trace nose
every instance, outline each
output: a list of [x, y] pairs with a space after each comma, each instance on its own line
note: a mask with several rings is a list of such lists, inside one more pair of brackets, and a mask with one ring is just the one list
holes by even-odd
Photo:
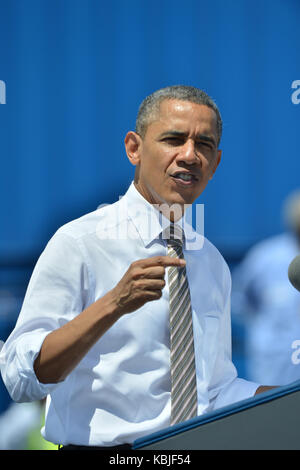
[[190, 165], [195, 164], [200, 162], [199, 158], [197, 155], [194, 142], [192, 139], [188, 139], [182, 146], [178, 155], [177, 160], [185, 162], [185, 163]]

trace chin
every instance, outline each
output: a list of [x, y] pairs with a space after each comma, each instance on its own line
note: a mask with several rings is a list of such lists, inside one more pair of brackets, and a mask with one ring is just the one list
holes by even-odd
[[186, 194], [176, 193], [171, 199], [173, 200], [172, 204], [178, 204], [185, 205], [183, 204], [191, 205], [195, 200], [198, 196], [198, 193], [197, 195], [193, 194]]

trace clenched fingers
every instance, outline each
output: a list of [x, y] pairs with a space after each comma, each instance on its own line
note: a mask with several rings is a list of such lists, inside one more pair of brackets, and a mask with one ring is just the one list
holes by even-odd
[[186, 263], [184, 259], [178, 258], [176, 257], [164, 256], [160, 256], [152, 257], [136, 261], [135, 264], [138, 265], [143, 268], [154, 267], [163, 267], [163, 268], [171, 266], [175, 266], [182, 267], [186, 265]]

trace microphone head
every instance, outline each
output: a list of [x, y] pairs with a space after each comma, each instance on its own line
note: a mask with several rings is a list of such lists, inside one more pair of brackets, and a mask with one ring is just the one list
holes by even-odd
[[298, 255], [290, 264], [288, 270], [288, 276], [289, 280], [294, 287], [299, 291], [300, 291], [300, 255]]

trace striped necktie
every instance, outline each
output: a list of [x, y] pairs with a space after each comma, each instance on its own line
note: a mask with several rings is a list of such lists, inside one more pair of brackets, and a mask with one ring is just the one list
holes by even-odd
[[[197, 393], [194, 348], [193, 331], [190, 292], [185, 268], [169, 267], [168, 272], [170, 315], [170, 351], [171, 373], [171, 425], [190, 419], [197, 416]], [[167, 241], [168, 255], [172, 257], [177, 257], [184, 258], [183, 253], [183, 230], [178, 226], [171, 223], [170, 230], [170, 237]]]

